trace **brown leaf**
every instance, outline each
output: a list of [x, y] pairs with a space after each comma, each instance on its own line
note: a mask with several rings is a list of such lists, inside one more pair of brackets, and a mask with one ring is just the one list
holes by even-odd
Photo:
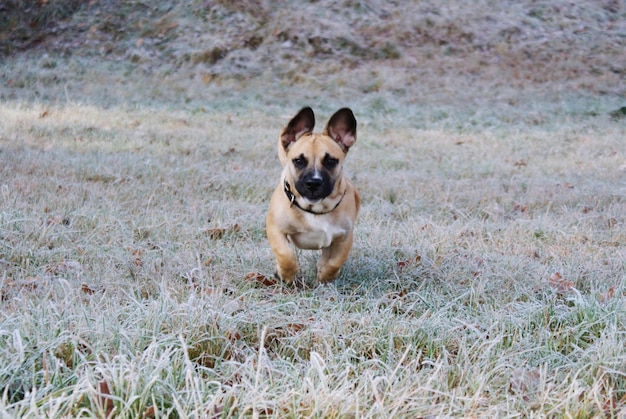
[[234, 329], [232, 329], [227, 331], [226, 332], [226, 336], [227, 338], [231, 343], [241, 339], [242, 337], [238, 330]]
[[518, 369], [513, 372], [510, 381], [510, 388], [513, 393], [519, 395], [527, 402], [531, 401], [539, 389], [541, 384], [541, 375], [539, 369], [524, 370], [526, 369]]
[[213, 419], [219, 419], [223, 417], [223, 413], [224, 407], [221, 403], [220, 405], [214, 405], [212, 409], [211, 408], [212, 412], [211, 411], [207, 411], [207, 413], [211, 413], [210, 418]]
[[152, 418], [156, 417], [156, 410], [154, 406], [151, 406], [147, 408], [146, 409], [143, 413], [143, 418]]
[[24, 281], [20, 283], [22, 289], [33, 290], [37, 289], [42, 282], [41, 278], [29, 276]]
[[600, 302], [604, 302], [609, 300], [613, 298], [615, 293], [615, 289], [614, 287], [610, 287], [608, 291], [606, 293], [600, 294], [599, 298]]
[[305, 324], [299, 323], [290, 323], [285, 327], [289, 330], [294, 334], [295, 334], [303, 330], [306, 326]]
[[114, 404], [111, 395], [110, 389], [108, 384], [106, 380], [103, 380], [98, 383], [98, 393], [97, 398], [98, 402], [105, 411], [105, 417], [110, 417], [112, 413], [114, 408]]
[[224, 228], [212, 228], [206, 229], [201, 232], [208, 237], [213, 240], [217, 240], [223, 238], [224, 235], [228, 233], [236, 233], [240, 231], [240, 226], [236, 223], [232, 225]]
[[408, 294], [408, 290], [407, 289], [403, 289], [399, 291], [393, 291], [389, 292], [386, 294], [387, 298], [391, 299], [392, 300], [398, 299], [402, 299]]
[[558, 293], [565, 293], [571, 291], [573, 288], [574, 283], [563, 278], [559, 272], [554, 272], [556, 273], [552, 274], [548, 280], [548, 283], [552, 289]]
[[422, 256], [418, 255], [413, 259], [409, 259], [401, 261], [396, 261], [396, 266], [399, 272], [401, 272], [405, 269], [410, 268], [410, 267], [419, 265], [421, 262], [421, 257]]
[[210, 228], [212, 229], [207, 229], [202, 232], [210, 238], [210, 239], [215, 240], [221, 239], [226, 231], [224, 228]]
[[135, 257], [140, 257], [144, 255], [145, 251], [144, 249], [138, 249], [140, 248], [132, 250], [132, 255]]
[[408, 266], [409, 266], [410, 262], [409, 260], [405, 260], [403, 261], [398, 261], [396, 262], [396, 266], [399, 272], [400, 271], [401, 271]]
[[47, 265], [44, 270], [48, 274], [53, 276], [72, 275], [75, 277], [81, 276], [83, 268], [80, 262], [71, 260], [66, 260], [56, 263]]
[[264, 286], [272, 286], [277, 284], [278, 280], [272, 277], [268, 277], [262, 274], [258, 273], [249, 273], [245, 275], [244, 280], [246, 281], [255, 282], [260, 284]]
[[55, 225], [62, 224], [64, 218], [58, 215], [57, 215], [48, 219], [46, 222], [47, 225]]
[[81, 291], [86, 294], [91, 295], [95, 293], [95, 290], [87, 285], [88, 284], [84, 283], [81, 286]]

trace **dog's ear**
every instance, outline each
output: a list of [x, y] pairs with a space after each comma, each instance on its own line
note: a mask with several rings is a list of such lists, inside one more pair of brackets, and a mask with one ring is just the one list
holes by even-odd
[[299, 111], [297, 115], [293, 118], [283, 130], [280, 137], [283, 148], [287, 149], [290, 144], [298, 140], [303, 134], [312, 132], [315, 124], [315, 118], [313, 110], [309, 107], [305, 107]]
[[356, 133], [357, 123], [353, 113], [350, 108], [342, 108], [335, 113], [330, 119], [324, 131], [324, 134], [330, 136], [334, 140], [347, 152], [350, 147], [356, 142]]

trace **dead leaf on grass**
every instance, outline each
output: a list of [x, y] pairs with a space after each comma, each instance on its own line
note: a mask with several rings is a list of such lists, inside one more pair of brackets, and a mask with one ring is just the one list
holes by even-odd
[[529, 402], [536, 395], [541, 383], [541, 372], [537, 369], [526, 370], [524, 369], [517, 369], [512, 375], [510, 381], [510, 389], [513, 393], [521, 396], [525, 402]]
[[419, 265], [421, 262], [421, 257], [422, 256], [418, 255], [413, 259], [409, 259], [401, 261], [397, 261], [396, 263], [396, 267], [399, 272], [401, 272], [405, 269], [407, 269], [411, 267]]
[[608, 291], [605, 293], [600, 294], [599, 299], [600, 302], [604, 302], [609, 300], [613, 298], [615, 293], [615, 289], [614, 287], [610, 287]]
[[548, 279], [548, 283], [553, 290], [561, 294], [569, 292], [573, 290], [574, 286], [573, 282], [569, 281], [562, 277], [559, 272], [555, 272], [555, 273], [551, 275]]
[[214, 405], [212, 409], [207, 409], [206, 413], [210, 416], [206, 416], [212, 419], [219, 419], [223, 417], [223, 413], [224, 409], [223, 403], [218, 405]]
[[286, 325], [286, 329], [291, 331], [294, 335], [295, 334], [305, 329], [306, 325], [302, 323], [289, 323]]
[[92, 295], [99, 291], [102, 291], [102, 287], [97, 287], [89, 286], [88, 284], [84, 283], [82, 283], [81, 286], [81, 290], [84, 294], [91, 295]]
[[231, 329], [231, 330], [226, 331], [226, 336], [227, 338], [231, 343], [239, 340], [243, 337], [242, 336], [239, 332], [239, 331], [235, 329]]
[[268, 277], [260, 273], [249, 273], [245, 275], [244, 280], [250, 282], [254, 282], [264, 286], [272, 286], [278, 284], [278, 280], [276, 278], [272, 277]]
[[408, 294], [408, 290], [407, 289], [403, 289], [399, 291], [393, 291], [386, 293], [386, 297], [391, 300], [395, 300], [399, 299], [402, 300]]
[[143, 418], [152, 418], [156, 417], [156, 410], [154, 406], [149, 406], [151, 407], [146, 408], [144, 412], [143, 413]]
[[80, 262], [72, 260], [66, 260], [64, 261], [47, 265], [44, 270], [45, 270], [46, 274], [53, 276], [59, 276], [71, 274], [76, 277], [81, 276], [83, 268]]
[[112, 413], [114, 408], [114, 404], [111, 395], [110, 388], [106, 380], [103, 380], [98, 383], [98, 391], [97, 400], [100, 405], [105, 411], [105, 417], [110, 417]]
[[226, 234], [231, 233], [235, 233], [240, 231], [240, 226], [237, 224], [232, 224], [234, 225], [224, 228], [212, 228], [206, 229], [202, 231], [203, 234], [208, 236], [210, 239], [215, 240], [222, 239]]

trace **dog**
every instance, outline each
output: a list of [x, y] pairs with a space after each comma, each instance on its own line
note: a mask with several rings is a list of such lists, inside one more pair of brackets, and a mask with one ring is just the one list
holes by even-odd
[[297, 258], [292, 244], [301, 249], [316, 250], [321, 249], [321, 255], [317, 264], [317, 281], [322, 284], [331, 282], [337, 277], [350, 252], [353, 242], [353, 229], [360, 205], [360, 196], [354, 185], [343, 173], [343, 162], [349, 150], [355, 143], [357, 123], [353, 113], [349, 108], [342, 108], [333, 114], [322, 133], [313, 133], [315, 118], [313, 110], [308, 106], [298, 112], [280, 133], [278, 144], [278, 155], [283, 168], [280, 180], [271, 197], [266, 222], [266, 232], [276, 263], [276, 276], [286, 284], [293, 284], [298, 268]]

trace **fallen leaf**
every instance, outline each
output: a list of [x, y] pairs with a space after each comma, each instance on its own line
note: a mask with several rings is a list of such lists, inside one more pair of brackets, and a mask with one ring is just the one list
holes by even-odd
[[556, 273], [552, 274], [548, 280], [548, 283], [552, 289], [558, 293], [565, 293], [571, 291], [573, 288], [574, 283], [563, 278], [559, 272], [554, 272]]
[[38, 277], [33, 277], [29, 276], [23, 281], [19, 284], [23, 289], [31, 290], [31, 291], [36, 289], [39, 287], [40, 283], [45, 282]]
[[48, 219], [46, 222], [47, 225], [55, 225], [62, 224], [64, 218], [58, 215], [56, 216], [54, 216]]
[[513, 372], [510, 381], [510, 389], [513, 393], [521, 396], [524, 401], [529, 402], [534, 398], [541, 385], [541, 375], [539, 369], [533, 369], [529, 370], [523, 369], [518, 369]]
[[242, 337], [238, 330], [234, 329], [233, 329], [226, 331], [226, 336], [227, 338], [231, 343], [241, 339]]
[[396, 266], [399, 271], [401, 271], [408, 266], [409, 266], [410, 262], [409, 260], [403, 260], [405, 261], [400, 261], [396, 262]]
[[87, 285], [88, 284], [84, 283], [81, 286], [81, 291], [86, 294], [91, 295], [95, 293], [95, 290]]
[[57, 276], [71, 274], [77, 277], [81, 276], [83, 268], [79, 261], [67, 260], [60, 262], [56, 263], [47, 265], [44, 270], [48, 274], [53, 276]]
[[254, 282], [258, 283], [265, 286], [272, 286], [277, 284], [278, 280], [277, 279], [272, 277], [268, 277], [262, 274], [258, 273], [249, 273], [245, 275], [244, 279], [245, 281]]
[[605, 293], [600, 294], [599, 298], [600, 302], [604, 302], [609, 300], [613, 298], [614, 297], [615, 289], [614, 287], [610, 287], [608, 291]]
[[408, 294], [408, 290], [407, 289], [403, 289], [399, 291], [393, 291], [389, 292], [386, 294], [387, 298], [391, 299], [392, 300], [398, 299], [402, 299]]
[[110, 389], [108, 384], [106, 380], [103, 380], [98, 383], [98, 392], [97, 399], [102, 408], [105, 410], [105, 417], [110, 417], [112, 413], [114, 408], [114, 404], [111, 395]]
[[402, 272], [403, 270], [412, 266], [416, 266], [420, 264], [421, 262], [421, 257], [422, 256], [418, 255], [413, 259], [409, 259], [401, 261], [396, 261], [396, 266], [399, 272]]
[[255, 273], [251, 272], [251, 273], [247, 274], [244, 279], [248, 281], [256, 282], [267, 287], [278, 284], [278, 280], [277, 279], [273, 277], [269, 277], [259, 273]]
[[143, 413], [143, 417], [146, 418], [152, 418], [156, 417], [156, 410], [154, 406], [151, 406], [147, 408], [146, 409]]
[[212, 411], [212, 412], [207, 411], [207, 413], [211, 413], [211, 415], [209, 417], [212, 419], [219, 419], [223, 417], [223, 413], [224, 407], [221, 403], [220, 405], [214, 405]]
[[215, 240], [221, 239], [223, 236], [226, 230], [223, 228], [211, 228], [203, 231], [203, 234], [207, 235], [210, 239]]
[[140, 257], [144, 255], [145, 251], [144, 249], [135, 249], [132, 251], [132, 255], [136, 257]]
[[286, 328], [295, 334], [303, 330], [306, 326], [305, 324], [299, 323], [291, 323], [287, 324]]

